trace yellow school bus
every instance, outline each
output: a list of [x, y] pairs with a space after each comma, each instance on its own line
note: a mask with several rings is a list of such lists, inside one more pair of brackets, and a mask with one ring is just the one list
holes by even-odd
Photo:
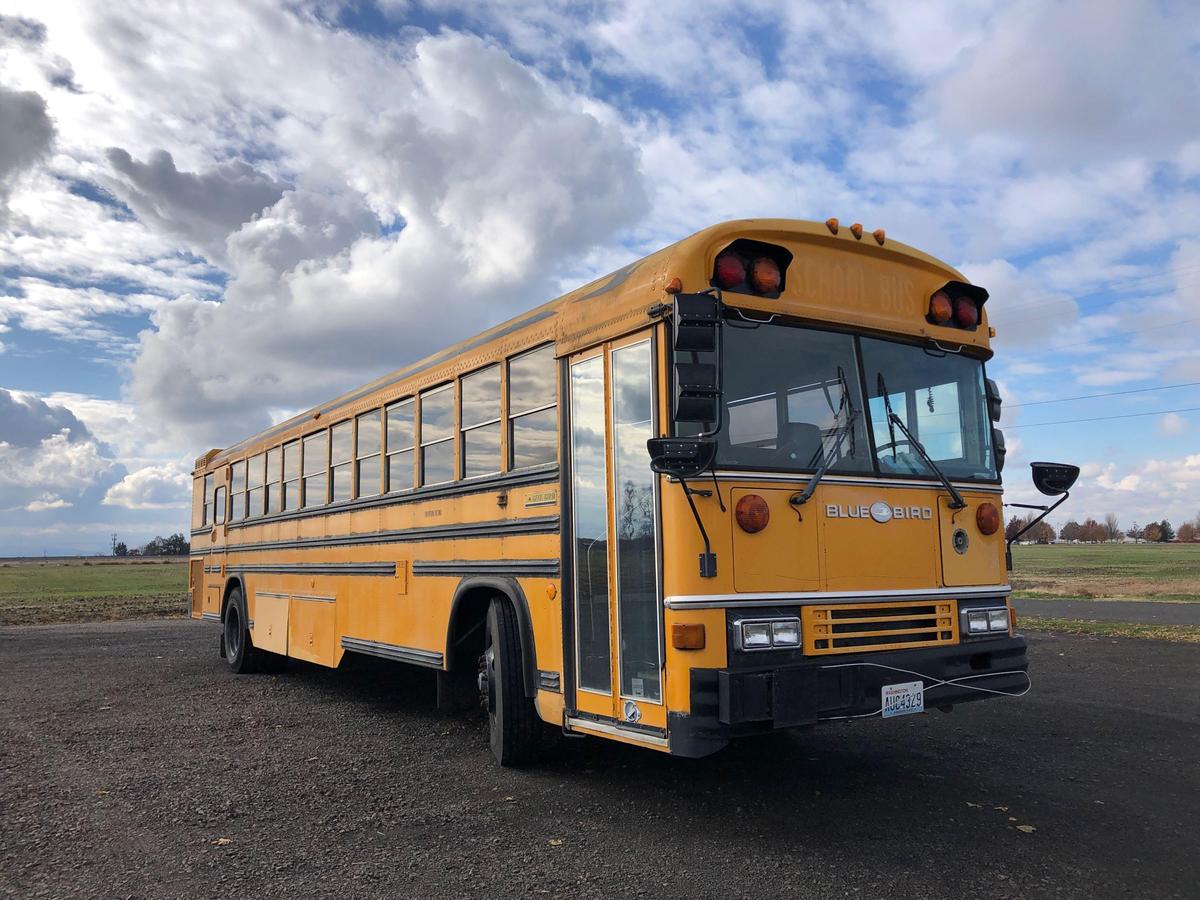
[[[195, 465], [190, 590], [192, 617], [221, 624], [220, 653], [238, 674], [283, 656], [335, 668], [350, 653], [436, 669], [439, 704], [480, 704], [487, 712], [492, 750], [503, 765], [533, 758], [547, 726], [695, 758], [718, 750], [737, 737], [845, 719], [894, 716], [1026, 691], [1026, 642], [1013, 631], [1002, 522], [1000, 396], [984, 370], [991, 353], [986, 290], [917, 249], [831, 221], [743, 220], [713, 226], [549, 303], [233, 445], [201, 456]], [[1034, 481], [1043, 492], [1065, 498], [1077, 469], [1035, 463]]]

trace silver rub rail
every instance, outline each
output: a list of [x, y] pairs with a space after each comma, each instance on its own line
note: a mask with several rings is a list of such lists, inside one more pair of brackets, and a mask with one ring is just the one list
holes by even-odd
[[663, 606], [673, 609], [750, 608], [790, 605], [819, 605], [842, 602], [885, 602], [893, 600], [916, 600], [973, 597], [1003, 597], [1011, 592], [1011, 585], [993, 585], [957, 588], [937, 588], [861, 591], [769, 592], [748, 594], [739, 593], [666, 596]]

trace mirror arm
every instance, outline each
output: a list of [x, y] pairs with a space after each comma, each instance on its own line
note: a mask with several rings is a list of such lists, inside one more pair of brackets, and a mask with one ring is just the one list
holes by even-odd
[[[699, 558], [699, 573], [701, 578], [713, 578], [717, 575], [716, 557], [711, 548], [710, 540], [692, 496], [693, 492], [682, 476], [676, 475], [681, 485], [701, 536], [704, 546], [704, 551]], [[697, 493], [708, 494], [708, 492], [695, 492]]]
[[1011, 538], [1006, 541], [1006, 569], [1011, 572], [1012, 568], [1012, 560], [1011, 547], [1013, 543], [1048, 516], [1052, 512], [1070, 497], [1068, 490], [1053, 504], [1049, 506], [1034, 505], [1015, 503], [1006, 503], [1005, 506], [1009, 506], [1029, 509], [1042, 510], [1041, 514], [1029, 522]]

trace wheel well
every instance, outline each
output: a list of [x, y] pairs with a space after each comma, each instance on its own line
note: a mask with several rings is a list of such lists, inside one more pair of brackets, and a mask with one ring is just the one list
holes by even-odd
[[222, 621], [224, 620], [230, 596], [234, 587], [240, 588], [244, 599], [246, 598], [245, 588], [239, 576], [232, 576], [227, 579], [224, 589], [220, 614]]
[[464, 667], [473, 672], [484, 647], [487, 611], [491, 601], [497, 598], [507, 601], [514, 609], [519, 625], [522, 653], [523, 681], [526, 697], [536, 697], [537, 687], [536, 654], [527, 604], [519, 585], [511, 579], [485, 578], [469, 578], [462, 581], [456, 591], [452, 605], [446, 643], [446, 668], [450, 671], [461, 671]]

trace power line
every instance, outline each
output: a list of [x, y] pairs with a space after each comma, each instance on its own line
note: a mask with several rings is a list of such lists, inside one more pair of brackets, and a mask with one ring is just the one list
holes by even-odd
[[1200, 407], [1192, 407], [1167, 410], [1096, 417], [1078, 419], [1011, 425], [1005, 425], [1004, 430], [1055, 425], [1082, 423], [1150, 416], [1162, 415], [1174, 413], [1186, 413], [1200, 411]]
[[1100, 393], [1064, 398], [1018, 403], [1004, 404], [1007, 408], [1067, 402], [1090, 399], [1134, 394], [1180, 388], [1200, 386], [1200, 381], [1194, 382], [1164, 385], [1153, 387]]

